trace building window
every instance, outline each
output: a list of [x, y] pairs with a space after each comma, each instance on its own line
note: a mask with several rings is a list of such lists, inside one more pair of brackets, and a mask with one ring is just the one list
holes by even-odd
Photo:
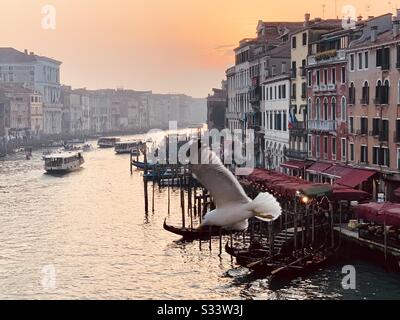
[[283, 131], [287, 131], [287, 114], [285, 110], [283, 113]]
[[308, 87], [311, 87], [312, 85], [312, 75], [311, 71], [308, 71], [307, 75], [308, 73]]
[[323, 105], [323, 118], [326, 122], [328, 119], [328, 99], [326, 98], [324, 98]]
[[352, 134], [354, 133], [354, 119], [353, 117], [349, 117], [349, 133]]
[[316, 136], [316, 157], [319, 158], [320, 156], [320, 136]]
[[336, 70], [337, 69], [333, 68], [331, 70], [331, 82], [332, 84], [336, 84]]
[[380, 140], [382, 141], [386, 141], [387, 143], [389, 136], [389, 121], [387, 120], [381, 120], [382, 126], [380, 134]]
[[331, 119], [334, 121], [336, 121], [336, 98], [334, 97], [332, 97], [331, 104]]
[[354, 71], [355, 69], [355, 56], [354, 54], [350, 54], [350, 71]]
[[389, 104], [389, 93], [390, 85], [389, 80], [386, 79], [384, 83], [383, 90], [382, 100], [382, 104]]
[[320, 83], [320, 70], [317, 70], [316, 73], [316, 83], [319, 87]]
[[397, 169], [400, 170], [400, 149], [397, 149]]
[[349, 104], [355, 105], [353, 104], [355, 104], [355, 88], [354, 83], [351, 83], [349, 89]]
[[346, 161], [347, 159], [347, 153], [346, 142], [346, 138], [342, 138], [341, 141], [341, 159], [342, 161]]
[[291, 97], [292, 99], [296, 99], [296, 83], [293, 83], [292, 86], [292, 92]]
[[374, 118], [373, 120], [372, 135], [374, 136], [378, 136], [380, 131], [380, 118]]
[[362, 70], [363, 68], [363, 55], [360, 51], [360, 53], [358, 53], [358, 70]]
[[323, 139], [324, 156], [325, 160], [327, 158], [328, 150], [328, 137], [326, 136], [324, 136]]
[[[397, 104], [400, 104], [400, 80], [398, 81], [398, 85], [397, 90], [398, 88], [397, 93]], [[399, 46], [400, 48], [400, 45]]]
[[310, 157], [312, 154], [312, 136], [310, 135], [308, 135], [308, 153]]
[[363, 163], [368, 163], [368, 147], [365, 145], [361, 145], [360, 150], [360, 162]]
[[354, 154], [355, 156], [354, 149], [354, 144], [352, 143], [350, 143], [350, 161], [353, 162], [354, 162]]
[[390, 165], [389, 156], [389, 149], [385, 147], [373, 147], [373, 164], [375, 165], [388, 166]]
[[344, 95], [341, 100], [341, 120], [345, 122], [346, 122], [347, 116], [347, 103], [346, 98]]
[[292, 48], [295, 49], [297, 45], [297, 41], [296, 36], [292, 36]]
[[335, 160], [336, 160], [336, 150], [337, 148], [336, 143], [336, 139], [337, 138], [333, 137], [331, 139], [332, 147], [331, 145], [332, 153], [332, 159]]
[[384, 48], [378, 49], [376, 51], [376, 65], [377, 67], [381, 67], [382, 70], [388, 70], [390, 65], [390, 48], [388, 47]]
[[367, 69], [369, 68], [369, 54], [370, 53], [366, 52], [364, 54], [364, 68]]
[[344, 84], [346, 83], [346, 69], [345, 67], [341, 67], [341, 83]]
[[400, 119], [396, 119], [396, 127], [395, 138], [395, 142], [398, 143], [400, 142]]
[[307, 33], [303, 33], [302, 36], [302, 45], [305, 46], [307, 45]]
[[369, 134], [368, 133], [368, 118], [364, 117], [361, 117], [360, 120], [360, 134], [365, 135]]
[[366, 105], [370, 104], [369, 103], [369, 85], [367, 81], [365, 81], [362, 90], [362, 95], [361, 104]]
[[324, 71], [324, 84], [327, 85], [328, 85], [328, 71], [326, 68]]
[[321, 118], [321, 105], [320, 98], [317, 98], [316, 101], [316, 120], [320, 120]]

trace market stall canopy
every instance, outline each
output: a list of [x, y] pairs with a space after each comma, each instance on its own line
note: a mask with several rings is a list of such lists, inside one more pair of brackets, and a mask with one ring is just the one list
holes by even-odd
[[316, 162], [307, 169], [306, 170], [306, 171], [314, 174], [318, 173], [322, 173], [323, 172], [332, 166], [332, 164], [320, 162]]
[[286, 161], [286, 162], [281, 164], [281, 167], [292, 169], [304, 169], [306, 165], [307, 164], [303, 161], [292, 160], [290, 161]]
[[326, 176], [328, 176], [332, 178], [341, 178], [345, 176], [350, 173], [352, 169], [348, 167], [342, 166], [344, 165], [334, 164], [323, 172], [322, 174]]
[[355, 212], [358, 218], [366, 220], [380, 224], [383, 224], [400, 227], [400, 204], [390, 203], [392, 202], [386, 202], [382, 203], [370, 202], [372, 203], [362, 204], [355, 207]]
[[361, 190], [357, 190], [338, 185], [334, 185], [333, 190], [331, 197], [332, 200], [341, 201], [355, 201], [362, 202], [370, 199], [371, 198], [370, 194], [366, 192]]
[[354, 188], [370, 178], [371, 177], [373, 176], [378, 172], [374, 171], [366, 170], [353, 168], [344, 175], [340, 179], [336, 180], [336, 183], [342, 185], [352, 188]]

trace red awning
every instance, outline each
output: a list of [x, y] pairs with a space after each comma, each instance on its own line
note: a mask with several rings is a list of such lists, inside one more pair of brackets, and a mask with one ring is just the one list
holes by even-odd
[[357, 217], [363, 219], [380, 224], [385, 224], [395, 226], [400, 226], [400, 204], [396, 204], [388, 202], [384, 203], [373, 203], [363, 204], [356, 207], [355, 206], [355, 210]]
[[351, 188], [342, 187], [335, 185], [334, 184], [333, 194], [332, 192], [331, 198], [332, 200], [341, 201], [356, 201], [361, 202], [367, 200], [371, 198], [370, 194], [364, 191], [360, 190], [351, 189]]
[[304, 161], [300, 161], [292, 160], [281, 164], [281, 167], [289, 168], [290, 169], [304, 169], [306, 164], [305, 163]]
[[337, 164], [333, 165], [329, 168], [323, 172], [323, 175], [327, 175], [334, 178], [341, 178], [348, 174], [352, 170], [351, 168], [340, 165], [335, 165]]
[[349, 187], [354, 188], [362, 183], [362, 182], [366, 181], [371, 177], [377, 173], [376, 171], [372, 171], [359, 169], [351, 169], [349, 172], [336, 181], [337, 184], [344, 185]]
[[332, 166], [332, 164], [319, 162], [317, 162], [315, 163], [309, 167], [306, 171], [312, 173], [321, 173], [323, 172]]

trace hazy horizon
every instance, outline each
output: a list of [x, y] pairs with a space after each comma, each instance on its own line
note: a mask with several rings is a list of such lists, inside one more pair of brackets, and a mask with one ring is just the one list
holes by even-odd
[[[0, 25], [1, 46], [30, 51], [62, 61], [61, 72], [61, 83], [76, 88], [100, 89], [121, 87], [128, 89], [158, 93], [174, 93], [185, 94], [198, 98], [205, 98], [213, 87], [219, 87], [221, 82], [225, 77], [225, 70], [234, 63], [233, 50], [242, 38], [253, 37], [258, 20], [269, 21], [304, 21], [304, 13], [309, 12], [312, 18], [318, 17], [335, 18], [335, 0], [323, 1], [315, 0], [303, 1], [287, 0], [284, 5], [271, 1], [254, 0], [245, 2], [223, 0], [213, 1], [154, 0], [150, 2], [138, 0], [87, 0], [83, 2], [76, 0], [3, 0], [1, 8], [3, 15]], [[365, 16], [394, 12], [400, 1], [385, 1], [381, 3], [364, 0], [346, 1], [336, 0], [336, 14], [341, 18], [343, 6], [350, 4], [356, 8], [356, 13]], [[42, 16], [41, 10], [44, 5], [53, 5], [56, 9], [57, 24], [55, 30], [46, 30], [41, 27]]]

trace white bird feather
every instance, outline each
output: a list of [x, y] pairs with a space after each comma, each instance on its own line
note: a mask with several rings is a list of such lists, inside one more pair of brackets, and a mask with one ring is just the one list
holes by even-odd
[[[197, 151], [198, 145], [193, 143], [190, 150], [191, 158], [191, 169], [194, 176], [210, 193], [217, 208], [209, 212], [204, 217], [201, 226], [213, 225], [221, 227], [228, 230], [245, 230], [248, 226], [248, 219], [254, 216], [265, 221], [271, 221], [277, 219], [281, 213], [281, 207], [275, 198], [270, 193], [260, 193], [253, 201], [249, 198], [236, 178], [222, 163], [220, 159], [207, 146], [203, 146]], [[197, 160], [198, 153], [200, 153], [200, 161], [194, 161]]]

